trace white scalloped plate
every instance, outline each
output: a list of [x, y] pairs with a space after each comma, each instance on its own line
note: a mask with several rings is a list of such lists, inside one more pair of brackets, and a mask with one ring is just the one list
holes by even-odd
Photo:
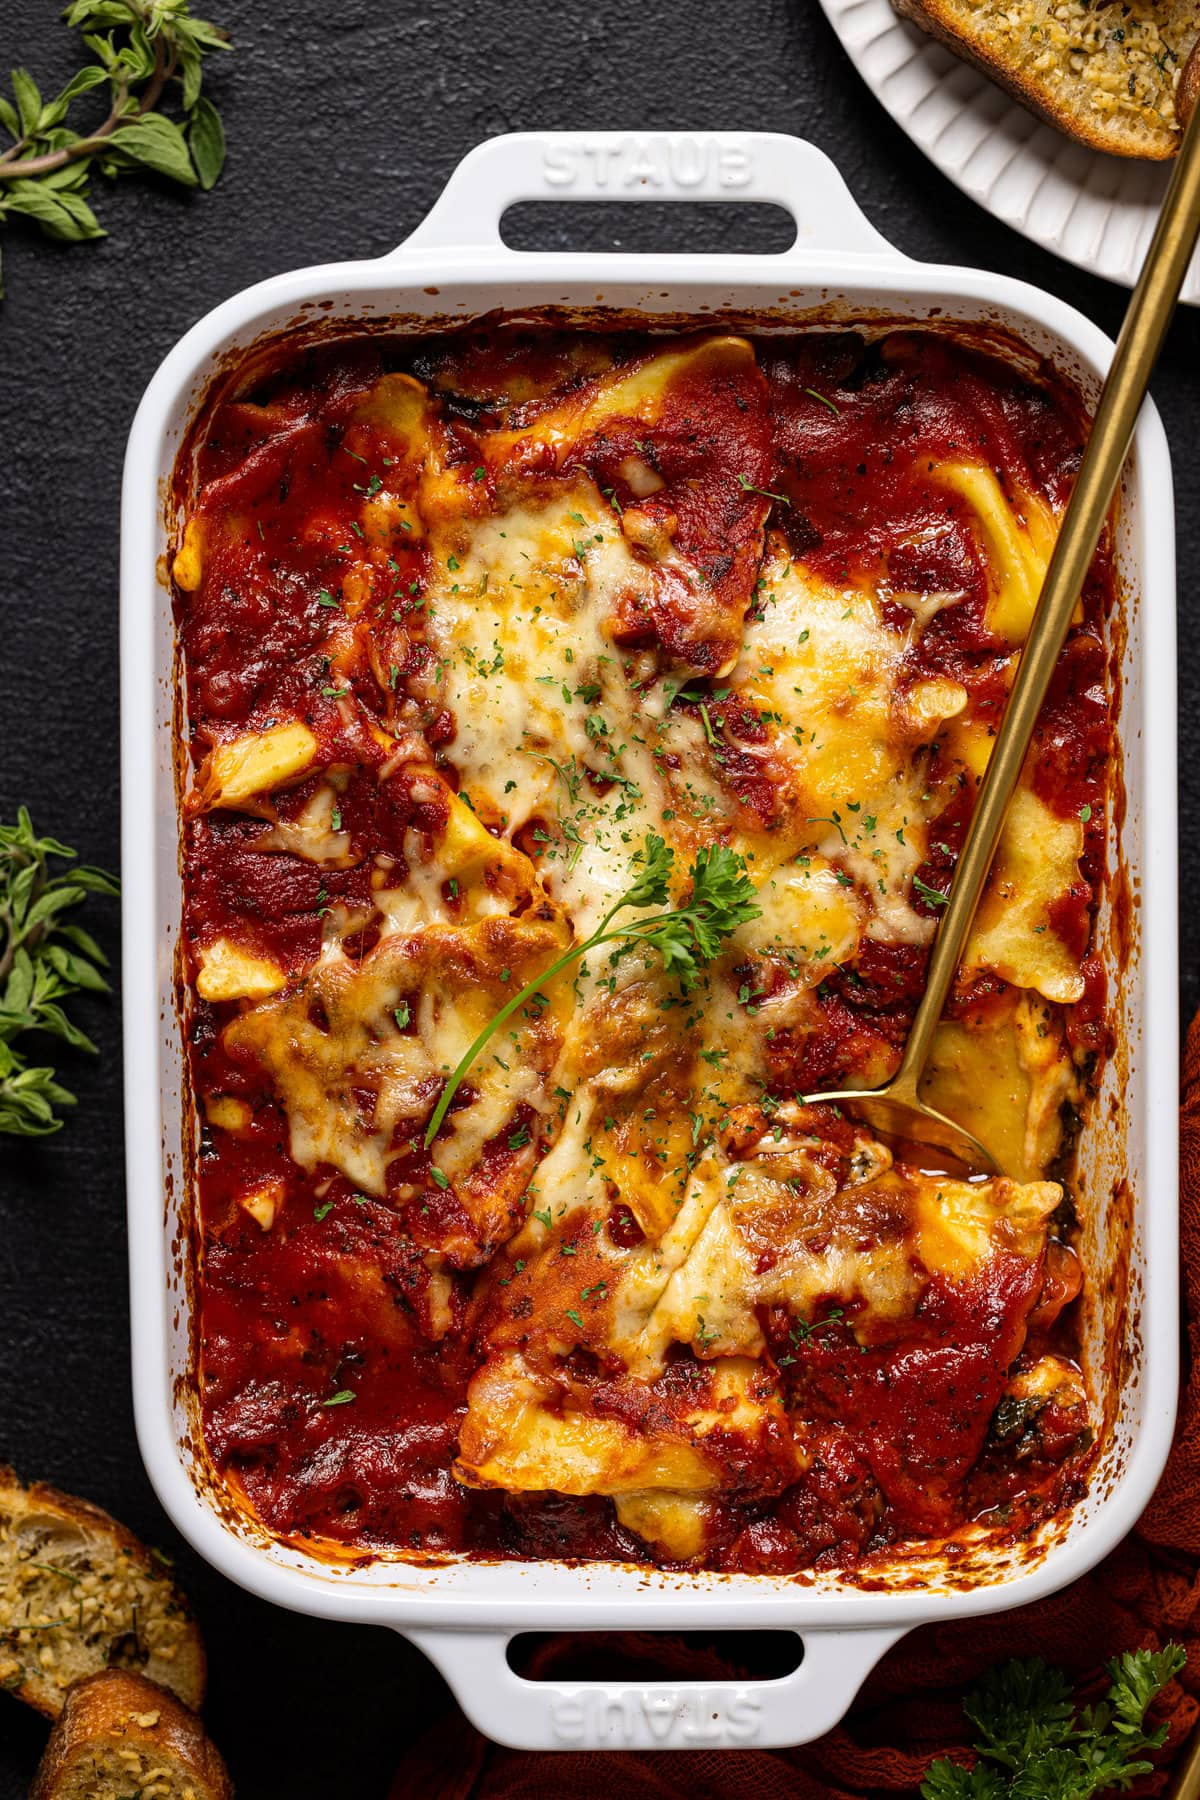
[[[1034, 116], [987, 77], [895, 13], [888, 0], [820, 0], [826, 16], [867, 85], [914, 142], [961, 189], [998, 218], [1038, 244], [1082, 268], [1129, 287], [1136, 281], [1169, 176], [1169, 165], [1112, 157], [1077, 144]], [[1183, 290], [1183, 300], [1200, 305], [1200, 254], [1196, 256]]]

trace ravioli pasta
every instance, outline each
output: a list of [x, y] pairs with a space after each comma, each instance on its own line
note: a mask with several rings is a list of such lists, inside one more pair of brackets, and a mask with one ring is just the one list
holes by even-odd
[[[852, 1565], [913, 1541], [1030, 1522], [1076, 1493], [1090, 1442], [1090, 1401], [1073, 1355], [1072, 1304], [1081, 1282], [1069, 1188], [1070, 1134], [1104, 1055], [1102, 974], [1093, 941], [1107, 796], [1106, 563], [1097, 560], [1018, 792], [931, 1061], [928, 1094], [993, 1147], [1006, 1175], [985, 1181], [935, 1172], [804, 1094], [885, 1080], [897, 1065], [956, 858], [1033, 610], [1083, 429], [1072, 392], [991, 349], [938, 334], [644, 337], [500, 323], [485, 335], [282, 347], [213, 396], [179, 465], [184, 515], [174, 567], [189, 732], [184, 834], [189, 1059], [200, 1124], [200, 1373], [207, 1447], [233, 1490], [276, 1532], [406, 1553], [613, 1557], [764, 1571]], [[753, 883], [756, 910], [687, 988], [646, 945], [591, 953], [544, 982], [483, 1046], [428, 1149], [424, 1136], [449, 1075], [510, 998], [593, 932], [624, 894], [651, 833], [672, 848], [675, 904], [699, 852], [727, 846]]]

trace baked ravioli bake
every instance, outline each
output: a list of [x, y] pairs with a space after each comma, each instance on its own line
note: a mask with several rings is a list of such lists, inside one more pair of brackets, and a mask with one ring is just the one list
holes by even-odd
[[928, 1095], [989, 1145], [1005, 1175], [971, 1179], [802, 1096], [893, 1072], [1086, 430], [1078, 395], [1012, 344], [936, 331], [616, 334], [499, 319], [472, 334], [277, 340], [217, 384], [179, 457], [173, 574], [180, 648], [185, 911], [181, 1001], [195, 1111], [196, 1358], [207, 1458], [233, 1500], [273, 1533], [333, 1554], [601, 1559], [781, 1574], [872, 1566], [922, 1545], [1028, 1531], [1082, 1494], [1097, 1416], [1078, 1359], [1079, 1225], [1070, 1182], [1072, 1144], [1107, 1047], [1104, 977], [1094, 938], [1104, 867], [1112, 698], [1105, 630], [1114, 587], [1103, 547], [1079, 606], [936, 1046]]

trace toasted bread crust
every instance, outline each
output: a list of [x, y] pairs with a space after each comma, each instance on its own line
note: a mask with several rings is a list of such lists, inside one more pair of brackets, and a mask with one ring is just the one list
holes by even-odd
[[83, 1679], [70, 1687], [60, 1716], [52, 1732], [30, 1792], [30, 1800], [66, 1800], [67, 1793], [88, 1793], [91, 1800], [106, 1800], [131, 1788], [166, 1797], [192, 1792], [197, 1800], [232, 1800], [233, 1789], [223, 1761], [199, 1720], [164, 1689], [140, 1675], [113, 1669]]
[[[39, 1482], [25, 1487], [10, 1468], [0, 1465], [0, 1686], [47, 1716], [57, 1717], [71, 1681], [117, 1663], [137, 1663], [189, 1705], [198, 1706], [204, 1694], [206, 1668], [203, 1644], [184, 1599], [165, 1570], [129, 1530], [96, 1505]], [[39, 1539], [51, 1547], [38, 1556]]]
[[1192, 49], [1184, 68], [1176, 95], [1176, 111], [1181, 125], [1185, 127], [1200, 96], [1200, 39]]
[[[1071, 108], [989, 42], [985, 32], [967, 24], [952, 0], [892, 0], [893, 9], [975, 66], [1014, 95], [1027, 108], [1070, 137], [1094, 149], [1110, 154], [1146, 160], [1169, 161], [1177, 152], [1179, 135], [1164, 128], [1157, 131], [1147, 126], [1140, 130], [1115, 118], [1100, 122], [1083, 108]], [[1189, 67], [1197, 61], [1193, 52]]]
[[108, 1537], [115, 1545], [144, 1561], [149, 1557], [145, 1547], [127, 1527], [93, 1502], [64, 1492], [46, 1483], [23, 1484], [11, 1466], [0, 1464], [0, 1511], [7, 1511], [14, 1495], [20, 1495], [27, 1509], [39, 1509], [58, 1514], [76, 1524], [83, 1530]]

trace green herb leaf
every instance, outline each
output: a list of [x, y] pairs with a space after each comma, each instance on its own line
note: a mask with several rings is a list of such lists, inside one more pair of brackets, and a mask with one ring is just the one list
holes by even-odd
[[808, 395], [822, 404], [836, 417], [840, 417], [840, 410], [836, 404], [825, 395], [810, 387], [806, 387], [803, 391]]
[[77, 991], [108, 992], [108, 984], [101, 971], [107, 962], [94, 939], [80, 927], [63, 923], [63, 915], [82, 902], [88, 892], [117, 893], [117, 881], [104, 871], [82, 867], [55, 875], [50, 866], [51, 859], [74, 859], [75, 852], [55, 839], [36, 837], [27, 809], [20, 808], [16, 825], [0, 826], [0, 1132], [22, 1136], [46, 1136], [60, 1129], [62, 1121], [54, 1109], [74, 1104], [74, 1096], [57, 1082], [52, 1066], [31, 1066], [19, 1043], [29, 1032], [55, 1037], [71, 1047], [94, 1053], [96, 1045], [66, 1014], [61, 1003]]
[[949, 896], [932, 887], [926, 883], [918, 876], [913, 877], [913, 886], [915, 890], [926, 903], [936, 906], [946, 906], [949, 902]]
[[635, 851], [631, 860], [638, 872], [622, 897], [620, 907], [642, 908], [665, 905], [669, 898], [669, 883], [675, 860], [674, 852], [656, 832], [648, 831], [641, 850]]
[[925, 1800], [1003, 1800], [1009, 1790], [1004, 1778], [994, 1767], [980, 1763], [969, 1769], [952, 1763], [947, 1759], [942, 1759], [932, 1766], [921, 1790]]
[[178, 125], [159, 113], [149, 113], [131, 124], [117, 129], [109, 139], [109, 150], [116, 150], [133, 161], [186, 186], [197, 186], [197, 178], [184, 136]]
[[[224, 137], [217, 111], [201, 92], [203, 58], [229, 46], [226, 34], [213, 24], [190, 17], [188, 0], [74, 0], [65, 13], [67, 25], [81, 29], [92, 58], [46, 103], [32, 74], [20, 67], [11, 74], [14, 103], [0, 95], [0, 126], [15, 140], [0, 158], [0, 223], [22, 217], [59, 242], [78, 242], [106, 236], [89, 205], [86, 191], [92, 172], [113, 176], [147, 169], [186, 187], [212, 188], [224, 161]], [[109, 88], [107, 118], [93, 131], [83, 135], [65, 123], [76, 98], [105, 85]], [[182, 119], [171, 118], [161, 107], [177, 90]]]
[[755, 486], [744, 474], [738, 473], [736, 478], [739, 486], [744, 492], [752, 493], [790, 507], [791, 502], [787, 495]]
[[108, 71], [100, 65], [92, 64], [84, 67], [69, 81], [58, 97], [59, 103], [68, 103], [80, 94], [104, 83], [108, 78]]
[[223, 129], [217, 110], [206, 97], [196, 99], [191, 111], [187, 134], [187, 142], [199, 185], [206, 192], [213, 187], [221, 172], [224, 163], [226, 146]]
[[450, 1076], [423, 1136], [427, 1148], [433, 1143], [461, 1081], [494, 1034], [522, 1007], [538, 1000], [542, 986], [593, 949], [614, 943], [613, 960], [642, 944], [657, 952], [667, 972], [676, 977], [684, 994], [692, 990], [702, 970], [739, 926], [762, 915], [743, 859], [726, 846], [704, 846], [689, 869], [691, 896], [686, 904], [648, 917], [614, 924], [618, 914], [628, 910], [668, 906], [675, 853], [656, 832], [650, 831], [632, 858], [634, 878], [589, 938], [571, 947], [519, 991], [485, 1025]]
[[931, 1765], [920, 1791], [925, 1800], [1061, 1800], [1087, 1800], [1127, 1786], [1153, 1766], [1141, 1753], [1160, 1747], [1167, 1737], [1165, 1724], [1146, 1733], [1145, 1714], [1156, 1695], [1187, 1663], [1183, 1648], [1171, 1644], [1160, 1652], [1128, 1651], [1106, 1666], [1111, 1683], [1104, 1701], [1077, 1713], [1065, 1673], [1036, 1658], [1012, 1661], [988, 1671], [964, 1699], [964, 1712], [980, 1733], [974, 1748], [979, 1759], [971, 1770], [943, 1758]]
[[320, 1403], [322, 1407], [331, 1407], [346, 1404], [354, 1400], [356, 1396], [354, 1390], [342, 1389]]
[[39, 87], [27, 70], [17, 67], [11, 71], [12, 85], [18, 111], [20, 128], [23, 134], [30, 135], [37, 129], [42, 111], [42, 101]]
[[26, 184], [12, 190], [0, 199], [0, 216], [19, 215], [35, 221], [46, 236], [61, 242], [79, 242], [106, 236], [87, 203], [77, 195], [54, 190], [44, 185]]

